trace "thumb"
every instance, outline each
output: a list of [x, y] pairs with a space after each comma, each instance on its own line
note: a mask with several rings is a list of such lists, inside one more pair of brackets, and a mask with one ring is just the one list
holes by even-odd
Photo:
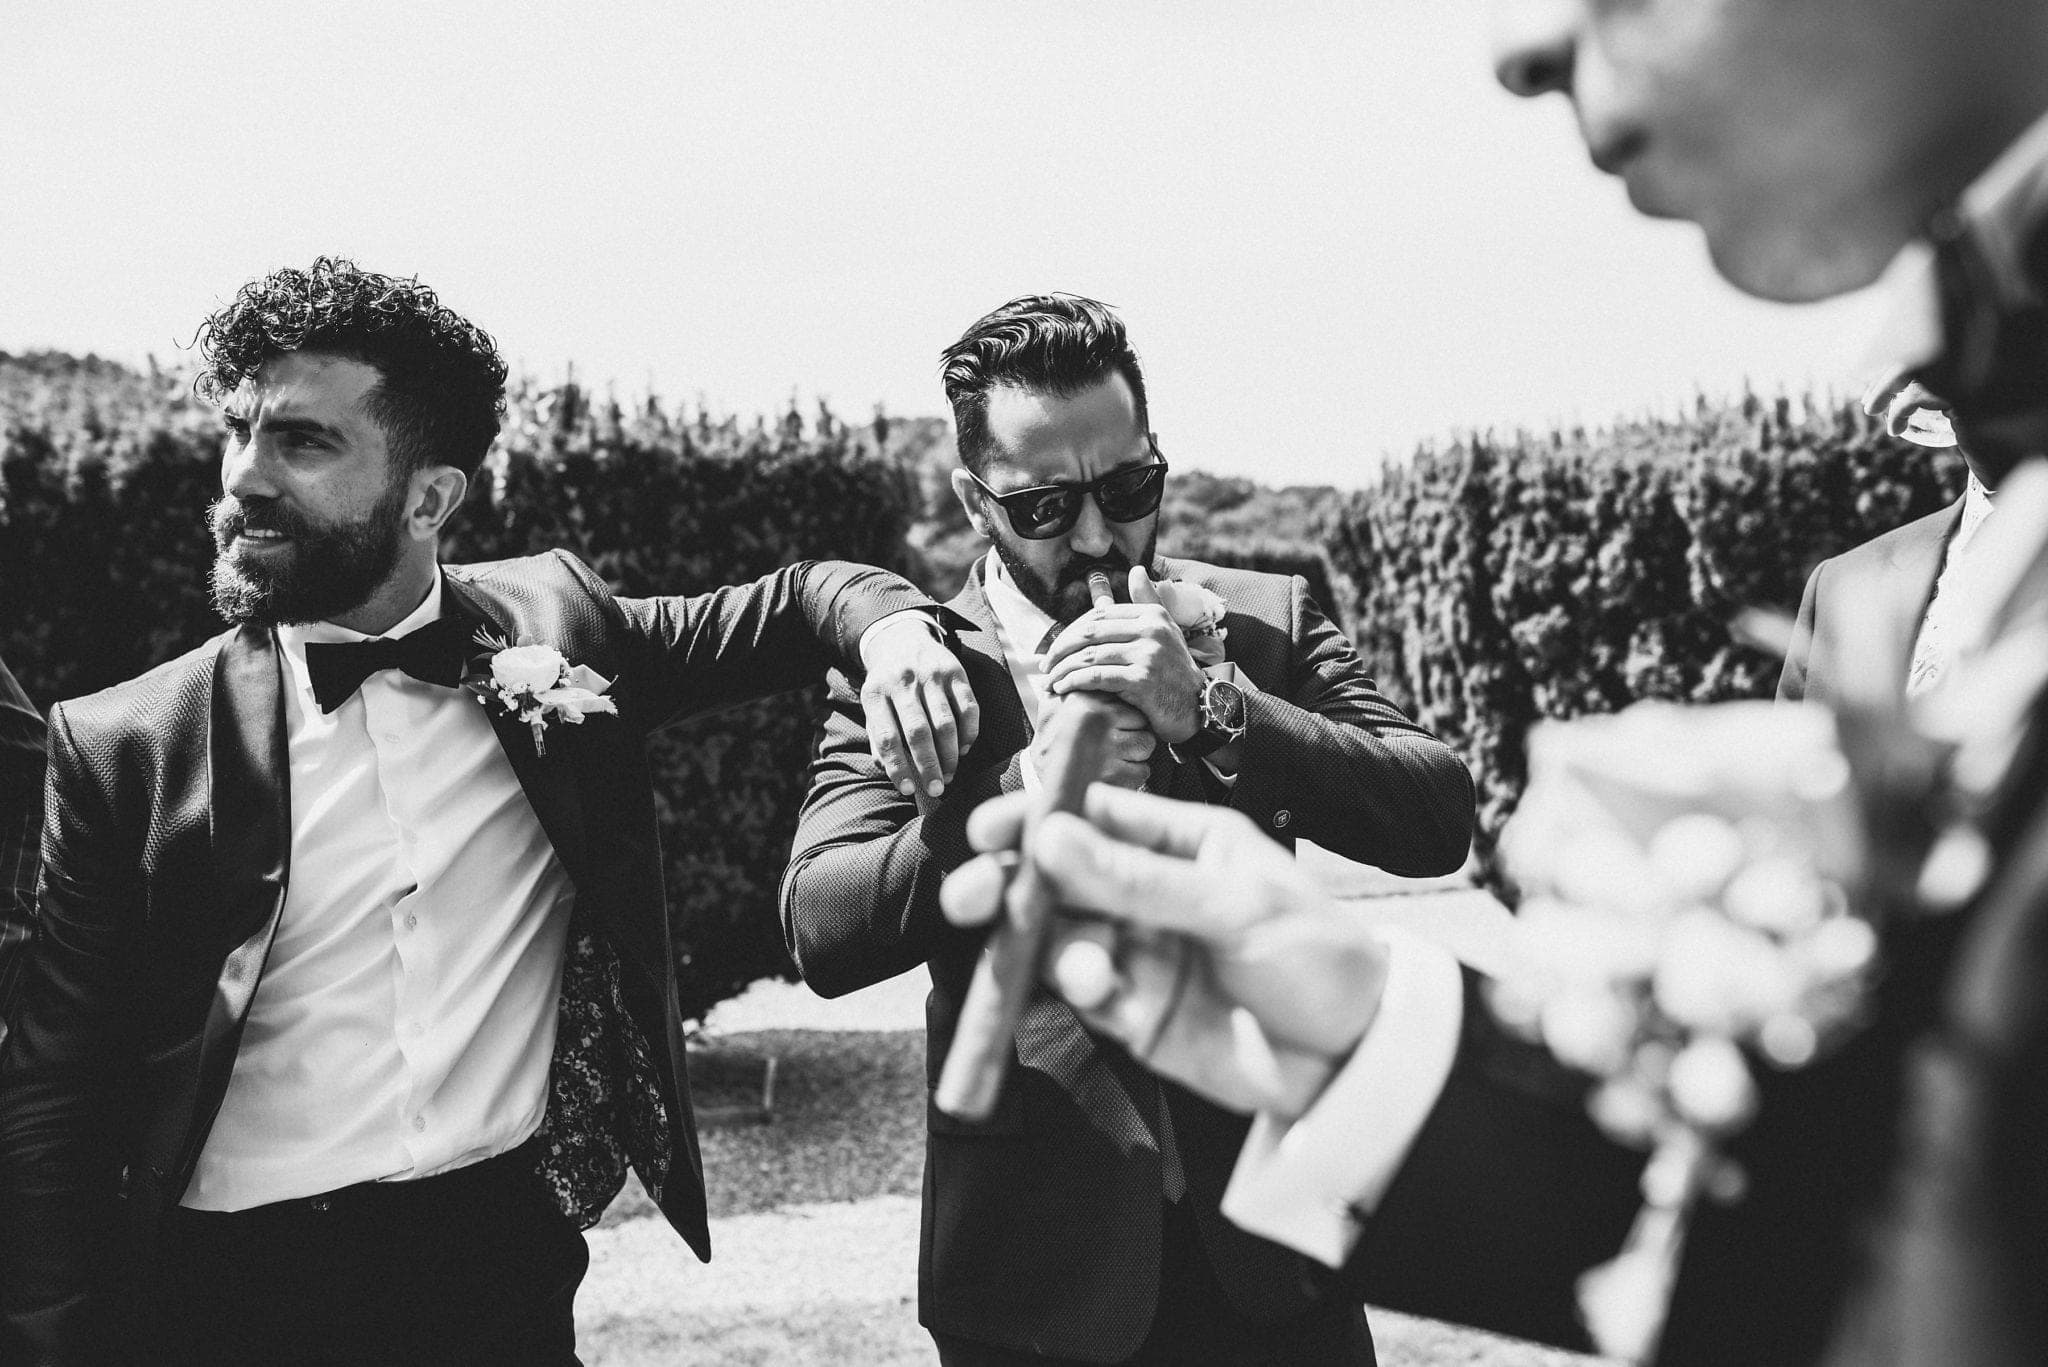
[[1144, 565], [1134, 565], [1129, 572], [1129, 597], [1132, 604], [1162, 605], [1163, 599]]

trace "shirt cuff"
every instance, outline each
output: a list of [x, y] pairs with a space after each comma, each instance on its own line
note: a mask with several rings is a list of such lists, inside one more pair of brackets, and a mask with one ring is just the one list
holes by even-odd
[[1361, 1219], [1376, 1208], [1446, 1084], [1461, 1034], [1463, 987], [1457, 961], [1445, 950], [1407, 931], [1390, 927], [1378, 931], [1390, 951], [1380, 1007], [1359, 1044], [1306, 1113], [1290, 1124], [1264, 1113], [1255, 1119], [1220, 1205], [1224, 1215], [1249, 1233], [1277, 1242], [1333, 1267], [1341, 1266], [1359, 1237]]
[[895, 611], [870, 624], [862, 633], [857, 647], [864, 663], [866, 649], [870, 641], [876, 634], [899, 626], [906, 623], [916, 623], [929, 633], [933, 639], [943, 641], [943, 632], [936, 617], [927, 609], [913, 608]]

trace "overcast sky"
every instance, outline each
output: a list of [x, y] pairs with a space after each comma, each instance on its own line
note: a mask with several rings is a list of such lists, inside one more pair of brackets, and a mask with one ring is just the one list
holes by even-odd
[[845, 416], [941, 412], [935, 354], [978, 314], [1019, 293], [1064, 288], [1117, 304], [1146, 363], [1155, 427], [1171, 460], [1272, 482], [1361, 483], [1381, 459], [1466, 428], [1585, 421], [1677, 406], [1698, 391], [1859, 389], [1881, 305], [1869, 297], [1802, 311], [1749, 302], [1712, 277], [1692, 228], [1640, 222], [1579, 150], [1563, 105], [1519, 106], [1492, 85], [1478, 0], [1175, 0], [1152, 3], [944, 0], [522, 5], [505, 2], [112, 4], [9, 0], [0, 57], [0, 350], [52, 348], [173, 361], [198, 320], [250, 276], [327, 251], [426, 281], [496, 337], [515, 367], [547, 380], [563, 373], [748, 414], [823, 395]]

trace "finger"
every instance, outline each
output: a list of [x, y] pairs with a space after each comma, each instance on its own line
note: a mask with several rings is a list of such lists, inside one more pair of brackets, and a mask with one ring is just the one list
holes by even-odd
[[1137, 925], [1208, 938], [1240, 927], [1237, 918], [1222, 926], [1208, 909], [1216, 874], [1189, 861], [1109, 839], [1079, 818], [1052, 812], [1035, 828], [1030, 855], [1039, 871], [1052, 882], [1065, 904]]
[[979, 735], [980, 709], [971, 683], [963, 670], [949, 676], [947, 687], [955, 718], [959, 752], [963, 755], [971, 750]]
[[1145, 566], [1134, 565], [1129, 572], [1129, 596], [1131, 603], [1141, 605], [1163, 605], [1163, 599]]
[[1129, 664], [1077, 666], [1057, 680], [1048, 682], [1047, 687], [1058, 697], [1081, 690], [1108, 693], [1128, 700], [1137, 698], [1147, 683], [1146, 675], [1137, 666]]
[[906, 796], [916, 793], [915, 775], [896, 722], [894, 709], [887, 696], [878, 690], [863, 690], [862, 699], [871, 753], [890, 783]]
[[946, 877], [940, 888], [939, 899], [947, 919], [954, 924], [969, 927], [987, 924], [994, 919], [1002, 905], [1004, 890], [1019, 859], [1013, 850], [975, 857]]
[[939, 771], [940, 788], [931, 795], [936, 796], [952, 779], [957, 769], [960, 750], [953, 700], [943, 680], [933, 678], [925, 681], [921, 690], [923, 707], [931, 730]]
[[1154, 795], [1090, 789], [1085, 812], [1089, 821], [1108, 837], [1165, 854], [1192, 859], [1208, 842], [1264, 839], [1243, 814], [1231, 808], [1179, 801]]
[[1114, 641], [1131, 641], [1143, 636], [1152, 620], [1131, 605], [1117, 605], [1111, 608], [1092, 610], [1062, 630], [1041, 656], [1041, 667], [1049, 669], [1066, 657], [1089, 646]]
[[913, 684], [890, 693], [896, 727], [902, 736], [910, 775], [914, 780], [916, 788], [935, 796], [943, 792], [937, 748], [921, 695]]
[[966, 831], [970, 845], [979, 852], [1013, 849], [1019, 844], [1025, 820], [1033, 795], [1020, 791], [1000, 795], [980, 804], [969, 814]]
[[1116, 933], [1111, 925], [1097, 920], [1068, 921], [1055, 928], [1048, 948], [1046, 981], [1078, 1009], [1088, 1011], [1103, 1008], [1120, 986], [1114, 956]]
[[1878, 375], [1864, 392], [1860, 402], [1861, 409], [1870, 416], [1880, 416], [1884, 415], [1893, 397], [1905, 383], [1912, 372], [1911, 368], [1895, 366]]
[[1065, 655], [1045, 668], [1047, 687], [1076, 670], [1099, 666], [1128, 666], [1137, 664], [1138, 643], [1133, 641], [1091, 643]]
[[1916, 414], [1923, 410], [1944, 413], [1948, 412], [1948, 405], [1917, 381], [1908, 384], [1895, 395], [1885, 410], [1885, 430], [1892, 435], [1903, 436]]

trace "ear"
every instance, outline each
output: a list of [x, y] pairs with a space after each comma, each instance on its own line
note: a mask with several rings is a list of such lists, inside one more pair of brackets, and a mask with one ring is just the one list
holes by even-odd
[[964, 468], [955, 468], [950, 475], [951, 487], [975, 531], [985, 539], [994, 540], [988, 523], [985, 497], [980, 487]]
[[468, 479], [457, 467], [434, 464], [412, 474], [406, 522], [407, 528], [414, 539], [420, 541], [434, 541], [464, 502]]

